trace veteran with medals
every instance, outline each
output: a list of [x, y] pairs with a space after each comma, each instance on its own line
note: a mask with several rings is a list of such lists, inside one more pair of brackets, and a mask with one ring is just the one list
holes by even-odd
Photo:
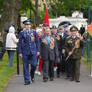
[[43, 60], [43, 82], [47, 82], [50, 77], [50, 81], [53, 81], [54, 75], [54, 61], [58, 61], [55, 59], [58, 59], [59, 55], [58, 54], [58, 48], [56, 42], [56, 41], [53, 36], [52, 36], [49, 28], [47, 28], [49, 27], [45, 28], [44, 35], [40, 38], [40, 42], [41, 52], [40, 51], [41, 55], [41, 56]]
[[[29, 20], [27, 20], [23, 22], [25, 27], [24, 26], [24, 30], [20, 33], [18, 47], [19, 56], [23, 59], [23, 67], [24, 79], [25, 85], [29, 85], [31, 83], [29, 82], [34, 82], [34, 74], [36, 69], [37, 63], [37, 55], [41, 54], [40, 53], [40, 46], [38, 38], [36, 31], [31, 29], [31, 21]], [[29, 74], [29, 71], [29, 62], [31, 66], [31, 70]], [[31, 76], [31, 81], [30, 79]]]
[[70, 29], [71, 33], [71, 36], [66, 39], [65, 44], [65, 51], [67, 55], [67, 60], [68, 58], [70, 63], [71, 61], [71, 78], [72, 76], [71, 81], [74, 81], [74, 79], [77, 83], [81, 81], [79, 80], [80, 74], [80, 66], [81, 52], [81, 48], [82, 48], [84, 43], [83, 38], [84, 37], [80, 37], [76, 34], [78, 34], [78, 28], [74, 26], [73, 25]]

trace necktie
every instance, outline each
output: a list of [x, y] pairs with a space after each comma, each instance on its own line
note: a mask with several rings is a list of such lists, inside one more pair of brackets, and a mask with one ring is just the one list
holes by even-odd
[[47, 36], [46, 38], [48, 42], [49, 45], [50, 42], [50, 36]]

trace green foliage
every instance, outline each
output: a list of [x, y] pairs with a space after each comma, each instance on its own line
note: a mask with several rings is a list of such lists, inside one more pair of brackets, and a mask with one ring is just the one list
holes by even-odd
[[22, 0], [22, 9], [25, 10], [29, 9], [32, 5], [31, 1], [29, 0]]
[[[81, 58], [82, 63], [85, 64], [88, 68], [91, 68], [92, 58], [91, 54], [92, 54], [92, 47], [90, 48], [90, 58], [91, 58], [91, 60], [90, 61], [87, 61], [87, 43], [85, 44], [85, 46], [84, 46], [84, 56]], [[92, 43], [89, 45], [92, 46]], [[91, 41], [92, 42], [92, 41]]]
[[[88, 0], [50, 0], [51, 9], [50, 7], [49, 11], [50, 10], [52, 15], [57, 16], [55, 15], [59, 16], [63, 15], [67, 16], [71, 16], [72, 12], [78, 10], [78, 11], [82, 11], [84, 13], [84, 17], [88, 17]], [[91, 6], [91, 12], [92, 10], [92, 0], [90, 0]], [[52, 3], [52, 1], [53, 1], [53, 2]]]
[[84, 54], [84, 55], [81, 59], [82, 63], [85, 64], [89, 69], [91, 66], [91, 62], [87, 62], [87, 49], [85, 47]]
[[[46, 1], [50, 4], [47, 5], [51, 6], [49, 8], [49, 17], [52, 18], [64, 15], [67, 16], [71, 16], [72, 12], [76, 11], [74, 10], [82, 11], [84, 13], [84, 17], [86, 17], [87, 19], [88, 15], [88, 2], [89, 0], [48, 0]], [[26, 13], [29, 18], [29, 13], [30, 13], [29, 11], [31, 8], [32, 12], [32, 20], [34, 20], [33, 15], [34, 17], [35, 11], [35, 5], [31, 2], [34, 0], [22, 0], [22, 4], [21, 8], [22, 6], [21, 13]], [[1, 14], [3, 10], [3, 6], [4, 2], [7, 2], [7, 0], [0, 0], [0, 12]], [[45, 12], [45, 10], [43, 11], [39, 11], [39, 15], [41, 16], [41, 22], [43, 20]], [[90, 0], [90, 6], [91, 4], [90, 8], [92, 13], [92, 0]], [[11, 0], [9, 1], [13, 1], [15, 0]], [[43, 1], [45, 0], [41, 0]]]
[[3, 6], [3, 0], [0, 0], [0, 14], [2, 12]]

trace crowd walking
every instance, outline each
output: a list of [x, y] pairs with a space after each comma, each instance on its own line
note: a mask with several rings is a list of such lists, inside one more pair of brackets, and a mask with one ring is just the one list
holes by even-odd
[[[18, 37], [16, 37], [16, 31], [14, 25], [10, 25], [9, 28], [6, 38], [5, 47], [8, 53], [9, 58], [9, 62], [8, 66], [11, 67], [13, 66], [13, 61], [14, 53], [16, 50], [17, 48], [19, 56], [22, 58], [23, 63], [23, 67], [24, 83], [25, 85], [29, 85], [29, 84], [34, 82], [35, 80], [35, 74], [42, 75], [43, 77], [43, 82], [54, 81], [54, 77], [56, 73], [57, 78], [59, 78], [63, 75], [65, 75], [65, 79], [67, 79], [71, 81], [76, 81], [74, 82], [79, 83], [80, 81], [80, 60], [83, 55], [83, 50], [86, 38], [85, 32], [84, 30], [82, 34], [83, 27], [79, 31], [78, 28], [76, 26], [68, 24], [69, 23], [61, 25], [57, 28], [53, 23], [53, 25], [51, 29], [48, 24], [44, 23], [44, 24], [38, 27], [36, 27], [32, 26], [32, 23], [30, 19], [23, 21], [23, 25], [24, 25], [21, 31], [20, 32]], [[3, 46], [0, 46], [0, 60], [2, 59], [1, 57], [2, 53], [1, 48]], [[2, 42], [0, 39], [0, 43]], [[1, 38], [1, 34], [0, 36]]]
[[[81, 82], [80, 81], [79, 79], [80, 75], [80, 61], [82, 54], [81, 56], [83, 45], [84, 47], [85, 40], [83, 36], [79, 32], [77, 27], [72, 25], [69, 29], [69, 24], [66, 24], [59, 26], [57, 29], [54, 25], [51, 29], [48, 24], [43, 24], [40, 28], [34, 29], [32, 29], [31, 22], [30, 20], [27, 20], [23, 22], [24, 24], [24, 26], [23, 31], [20, 32], [18, 45], [18, 49], [19, 55], [22, 59], [23, 61], [23, 65], [24, 79], [25, 85], [29, 85], [31, 83], [35, 81], [35, 73], [41, 75], [42, 73], [43, 77], [43, 82], [47, 82], [48, 80], [53, 81], [54, 81], [54, 67], [56, 67], [56, 71], [57, 77], [58, 78], [64, 74], [66, 75], [65, 79], [70, 79], [70, 81], [74, 81], [77, 83]], [[31, 65], [31, 70], [29, 70], [29, 65]], [[31, 81], [30, 79], [31, 77]], [[36, 31], [37, 30], [39, 31]]]

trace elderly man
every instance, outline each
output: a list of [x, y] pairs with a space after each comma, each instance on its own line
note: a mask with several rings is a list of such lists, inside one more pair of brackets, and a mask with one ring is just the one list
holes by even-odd
[[43, 60], [43, 82], [47, 82], [48, 80], [49, 77], [51, 82], [52, 80], [53, 82], [54, 74], [54, 68], [53, 70], [54, 66], [54, 61], [57, 61], [58, 57], [58, 50], [57, 46], [56, 41], [51, 34], [50, 29], [47, 27], [46, 29], [45, 27], [44, 34], [40, 39], [40, 43], [41, 47], [40, 45], [41, 49], [41, 56]]

